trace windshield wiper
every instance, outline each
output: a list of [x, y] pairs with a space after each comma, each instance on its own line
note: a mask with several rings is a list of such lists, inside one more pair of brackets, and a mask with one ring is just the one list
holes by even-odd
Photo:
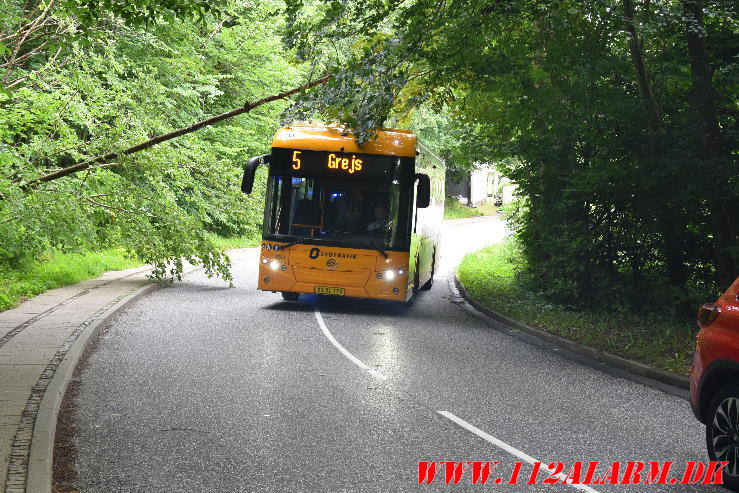
[[285, 245], [280, 247], [281, 251], [295, 245], [299, 244], [304, 243], [307, 241], [323, 241], [326, 239], [320, 238], [311, 238], [305, 237], [307, 238], [301, 238], [293, 241]]
[[388, 254], [381, 247], [377, 245], [375, 241], [372, 237], [368, 237], [370, 245], [371, 248], [376, 250], [377, 251], [386, 259], [388, 258]]

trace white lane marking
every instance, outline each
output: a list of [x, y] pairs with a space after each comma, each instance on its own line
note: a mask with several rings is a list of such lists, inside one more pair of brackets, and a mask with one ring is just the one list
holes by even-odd
[[376, 378], [383, 380], [386, 380], [388, 377], [371, 368], [353, 355], [340, 344], [334, 337], [328, 329], [324, 321], [319, 309], [317, 301], [314, 306], [314, 313], [318, 323], [323, 333], [326, 337], [342, 354], [356, 365]]
[[[492, 436], [451, 413], [446, 411], [436, 411], [441, 415], [452, 421], [483, 439], [526, 462], [532, 465], [536, 462], [541, 462], [519, 450]], [[569, 486], [579, 490], [591, 493], [599, 493], [587, 485], [563, 483]], [[560, 473], [552, 476], [562, 481], [566, 480], [566, 474]], [[541, 463], [543, 471], [549, 470], [545, 464]]]

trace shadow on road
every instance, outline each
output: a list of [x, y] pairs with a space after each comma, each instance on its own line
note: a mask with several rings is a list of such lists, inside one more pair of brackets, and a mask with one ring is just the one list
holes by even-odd
[[279, 301], [263, 308], [269, 310], [302, 312], [313, 311], [314, 305], [318, 303], [323, 314], [347, 314], [376, 315], [396, 317], [403, 317], [415, 302], [415, 298], [409, 303], [405, 303], [390, 301], [354, 298], [346, 298], [331, 296], [324, 296], [305, 294], [300, 296], [299, 302]]
[[225, 283], [218, 285], [207, 284], [207, 281], [194, 280], [188, 279], [183, 279], [183, 281], [176, 281], [172, 283], [167, 280], [160, 281], [163, 289], [181, 289], [200, 292], [205, 291], [220, 291], [232, 289], [227, 283]]
[[313, 303], [303, 302], [302, 298], [300, 302], [293, 302], [283, 301], [279, 299], [278, 294], [275, 302], [269, 305], [264, 305], [261, 309], [273, 311], [288, 312], [313, 312]]

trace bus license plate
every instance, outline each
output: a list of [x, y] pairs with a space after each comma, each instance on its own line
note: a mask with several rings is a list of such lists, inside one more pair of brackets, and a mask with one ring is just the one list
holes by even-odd
[[344, 288], [335, 287], [321, 286], [314, 286], [314, 293], [316, 294], [329, 295], [344, 296], [345, 292]]

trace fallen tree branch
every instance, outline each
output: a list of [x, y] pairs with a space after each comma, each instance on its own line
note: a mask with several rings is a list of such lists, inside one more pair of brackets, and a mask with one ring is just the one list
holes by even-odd
[[21, 185], [24, 190], [34, 188], [41, 183], [52, 181], [87, 169], [98, 164], [104, 164], [118, 157], [132, 154], [184, 135], [194, 132], [202, 128], [248, 112], [255, 108], [270, 102], [286, 98], [306, 90], [325, 83], [331, 79], [333, 75], [327, 75], [321, 78], [311, 81], [296, 88], [271, 96], [264, 98], [252, 103], [248, 102], [241, 107], [229, 111], [206, 119], [189, 126], [156, 136], [148, 140], [122, 150], [112, 152], [66, 167], [31, 180]]
[[24, 25], [18, 27], [16, 31], [0, 36], [0, 42], [5, 43], [13, 39], [29, 34], [27, 31], [32, 28], [31, 33], [42, 27], [47, 24], [48, 16], [42, 23], [37, 23], [38, 19], [34, 19], [30, 21]]
[[3, 85], [7, 83], [13, 70], [13, 67], [20, 52], [21, 48], [28, 38], [28, 36], [34, 32], [38, 27], [41, 27], [38, 22], [44, 21], [40, 24], [42, 25], [48, 21], [46, 17], [55, 2], [52, 0], [44, 9], [40, 15], [34, 20], [32, 22], [29, 27], [18, 40], [8, 60], [5, 74], [2, 80]]
[[223, 19], [218, 22], [216, 26], [207, 37], [205, 41], [203, 42], [202, 46], [203, 48], [207, 46], [208, 44], [217, 33], [221, 30], [227, 19]]
[[[51, 68], [61, 52], [62, 48], [59, 47], [56, 52], [53, 56], [43, 67], [39, 69], [29, 73], [15, 80], [7, 85], [6, 89], [11, 89], [17, 85], [28, 79], [32, 76], [37, 75]], [[56, 69], [63, 67], [71, 61], [71, 58], [68, 58], [57, 66]]]
[[[13, 63], [17, 64], [37, 54], [41, 53], [44, 47], [48, 44], [48, 40], [43, 42], [40, 46], [16, 58]], [[0, 65], [0, 68], [5, 68], [11, 65], [10, 61]]]
[[125, 163], [117, 162], [110, 162], [112, 163], [108, 163], [95, 166], [92, 166], [88, 169], [92, 170], [101, 168], [117, 166]]
[[142, 216], [150, 218], [157, 218], [158, 216], [149, 213], [144, 211], [137, 211], [123, 208], [106, 204], [93, 200], [89, 198], [83, 198], [83, 200], [95, 206], [103, 208], [109, 210], [126, 213], [132, 215]]

